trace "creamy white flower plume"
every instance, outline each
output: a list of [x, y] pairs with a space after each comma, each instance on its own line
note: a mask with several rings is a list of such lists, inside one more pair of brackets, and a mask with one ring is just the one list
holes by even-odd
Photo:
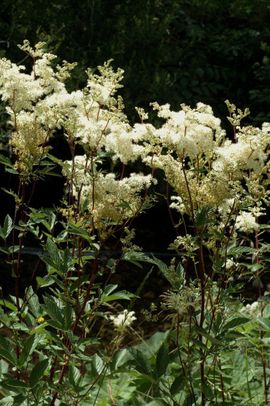
[[125, 329], [131, 326], [132, 322], [136, 320], [135, 313], [134, 311], [128, 311], [126, 308], [124, 311], [115, 316], [113, 315], [108, 316], [113, 323], [116, 329], [121, 330]]

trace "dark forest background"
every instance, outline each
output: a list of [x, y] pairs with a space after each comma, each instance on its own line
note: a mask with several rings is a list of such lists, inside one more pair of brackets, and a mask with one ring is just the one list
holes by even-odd
[[134, 106], [148, 107], [150, 101], [169, 102], [175, 109], [183, 102], [192, 106], [199, 101], [210, 104], [218, 116], [225, 117], [227, 112], [223, 100], [228, 99], [240, 108], [249, 107], [251, 111], [250, 119], [254, 125], [270, 119], [270, 0], [93, 0], [34, 0], [2, 0], [0, 14], [0, 55], [22, 64], [24, 56], [16, 46], [27, 38], [33, 44], [39, 41], [46, 41], [50, 50], [58, 55], [60, 59], [78, 62], [73, 83], [74, 87], [84, 83], [84, 70], [88, 67], [94, 67], [113, 57], [115, 67], [122, 67], [125, 71], [124, 89], [122, 91], [126, 105], [126, 112], [132, 121], [135, 116]]

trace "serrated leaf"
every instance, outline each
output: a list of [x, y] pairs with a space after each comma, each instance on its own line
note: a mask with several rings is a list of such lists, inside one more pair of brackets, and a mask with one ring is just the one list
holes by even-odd
[[167, 342], [164, 342], [160, 348], [159, 348], [156, 359], [156, 370], [158, 377], [161, 377], [166, 371], [169, 361], [169, 354]]
[[122, 300], [130, 300], [135, 297], [137, 296], [133, 294], [126, 291], [120, 291], [108, 296], [101, 296], [101, 303], [106, 303], [111, 301]]
[[94, 354], [94, 356], [92, 358], [92, 364], [95, 371], [99, 376], [102, 372], [104, 368], [104, 363], [102, 359], [98, 354]]
[[267, 331], [269, 331], [270, 329], [270, 320], [268, 318], [264, 317], [260, 317], [259, 316], [258, 321], [263, 328]]
[[63, 313], [64, 317], [64, 321], [65, 329], [70, 331], [72, 322], [73, 316], [73, 309], [71, 304], [70, 303], [66, 303], [64, 309]]
[[50, 257], [46, 257], [42, 258], [45, 260], [46, 263], [48, 260], [48, 263], [56, 268], [56, 270], [60, 270], [61, 269], [61, 265], [62, 259], [61, 254], [56, 244], [50, 239], [48, 239], [46, 244], [46, 248], [48, 252], [49, 256]]
[[211, 386], [206, 383], [205, 382], [202, 386], [202, 391], [205, 395], [207, 399], [211, 399], [213, 396], [213, 392]]
[[8, 309], [13, 311], [17, 311], [17, 309], [16, 305], [15, 305], [9, 301], [7, 300], [0, 299], [0, 305]]
[[65, 324], [62, 324], [59, 322], [55, 320], [49, 320], [47, 321], [47, 325], [48, 325], [56, 329], [56, 330], [67, 331], [67, 330], [64, 325]]
[[152, 378], [153, 373], [152, 375], [153, 370], [152, 369], [149, 361], [143, 352], [137, 349], [132, 349], [131, 347], [130, 351], [131, 355], [132, 355], [135, 362], [136, 363], [135, 368], [137, 371], [143, 374]]
[[36, 317], [40, 316], [41, 311], [40, 306], [39, 300], [38, 296], [34, 293], [33, 288], [30, 286], [27, 290], [26, 295], [27, 301], [30, 309], [33, 315]]
[[28, 397], [25, 390], [20, 390], [18, 395], [14, 396], [13, 399], [13, 406], [23, 406], [25, 405], [25, 401], [26, 401]]
[[253, 253], [257, 251], [254, 248], [245, 246], [238, 246], [236, 247], [230, 247], [228, 250], [228, 256], [232, 256], [232, 257], [240, 255], [246, 253]]
[[44, 359], [37, 363], [33, 368], [30, 375], [29, 380], [30, 385], [32, 388], [37, 384], [40, 379], [44, 374], [48, 366], [49, 362], [49, 360], [48, 359]]
[[68, 232], [71, 234], [79, 236], [85, 240], [89, 242], [90, 242], [94, 239], [93, 238], [89, 232], [83, 228], [82, 228], [80, 224], [71, 224], [71, 222], [68, 226]]
[[11, 160], [7, 157], [2, 154], [0, 154], [0, 163], [2, 163], [5, 167], [8, 166], [12, 168], [14, 167], [14, 164], [12, 164]]
[[102, 296], [107, 296], [111, 294], [111, 293], [117, 289], [118, 285], [116, 284], [108, 284], [104, 289], [102, 293]]
[[227, 322], [223, 327], [223, 331], [228, 331], [226, 330], [232, 329], [241, 325], [245, 324], [250, 321], [250, 319], [246, 317], [235, 317]]
[[142, 267], [140, 263], [141, 262], [152, 263], [152, 259], [146, 255], [142, 252], [137, 252], [131, 251], [133, 252], [128, 252], [124, 253], [123, 258], [125, 261], [132, 263], [141, 268]]
[[10, 363], [14, 366], [16, 366], [17, 362], [16, 358], [12, 355], [9, 351], [2, 348], [0, 348], [0, 357], [1, 357]]
[[25, 342], [21, 353], [19, 357], [18, 364], [19, 367], [22, 367], [27, 361], [29, 356], [33, 351], [37, 343], [36, 335], [30, 335], [26, 341]]
[[7, 238], [11, 232], [13, 227], [13, 222], [10, 216], [7, 214], [5, 218], [4, 223], [2, 230], [3, 234], [4, 234], [5, 238]]
[[209, 208], [211, 207], [204, 206], [203, 207], [197, 210], [195, 214], [195, 223], [197, 227], [202, 227], [208, 224], [209, 224], [209, 214], [213, 209]]
[[82, 377], [81, 371], [76, 367], [72, 365], [69, 366], [68, 375], [69, 383], [72, 385], [73, 389], [76, 393], [80, 393], [87, 385], [88, 384], [81, 384], [82, 380], [83, 380]]
[[[221, 345], [221, 343], [217, 338], [210, 334], [204, 329], [198, 326], [195, 326], [194, 329], [201, 335], [209, 340], [212, 344]], [[195, 339], [194, 342], [196, 342], [196, 346], [197, 344], [196, 340]]]
[[6, 396], [6, 397], [1, 399], [0, 401], [0, 405], [9, 406], [13, 406], [14, 404], [13, 400], [13, 396]]
[[13, 365], [15, 365], [17, 364], [17, 360], [15, 352], [13, 348], [12, 342], [7, 338], [0, 335], [0, 356], [2, 356], [2, 357]]
[[77, 383], [80, 378], [81, 374], [80, 370], [74, 366], [72, 365], [69, 366], [68, 374], [69, 380], [72, 385], [72, 386], [76, 386]]
[[45, 277], [47, 278], [37, 277], [36, 280], [39, 288], [46, 287], [50, 286], [55, 283], [55, 282], [54, 278], [53, 278], [49, 276]]
[[174, 396], [180, 393], [180, 391], [184, 388], [185, 384], [184, 378], [181, 376], [179, 376], [175, 378], [170, 388], [170, 392], [172, 396]]
[[3, 227], [0, 227], [0, 237], [5, 240], [9, 235], [11, 232], [13, 228], [13, 223], [11, 217], [7, 214], [4, 220], [4, 224]]
[[113, 358], [112, 363], [112, 369], [116, 370], [127, 363], [128, 362], [132, 359], [131, 353], [125, 348], [116, 353]]
[[64, 319], [62, 313], [62, 308], [60, 309], [53, 299], [52, 299], [47, 296], [48, 297], [44, 297], [45, 306], [45, 310], [46, 312], [52, 320], [57, 322], [63, 326], [64, 328]]
[[17, 388], [18, 389], [24, 389], [24, 390], [28, 388], [28, 387], [27, 383], [24, 382], [19, 380], [11, 379], [7, 379], [1, 384], [5, 387], [14, 390]]
[[151, 336], [148, 340], [146, 340], [139, 344], [131, 348], [135, 348], [138, 349], [143, 352], [146, 356], [150, 358], [157, 353], [157, 352], [161, 346], [166, 340], [171, 332], [167, 331], [165, 332], [157, 332]]

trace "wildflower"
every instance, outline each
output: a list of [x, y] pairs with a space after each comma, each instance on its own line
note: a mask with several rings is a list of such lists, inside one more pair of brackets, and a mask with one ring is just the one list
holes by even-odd
[[[95, 184], [93, 190], [93, 179], [87, 168], [87, 156], [75, 157], [75, 165], [74, 174], [72, 171], [72, 161], [65, 161], [63, 169], [64, 175], [71, 178], [73, 175], [74, 193], [75, 197], [78, 190], [80, 190], [82, 206], [92, 214], [95, 225], [99, 230], [106, 228], [106, 221], [116, 224], [120, 224], [125, 220], [134, 216], [142, 208], [142, 199], [140, 193], [144, 190], [148, 189], [154, 181], [151, 175], [144, 175], [133, 173], [128, 177], [118, 180], [113, 173], [106, 174], [98, 173], [95, 177]], [[95, 207], [93, 211], [92, 202], [89, 196], [94, 196]]]
[[259, 226], [256, 220], [256, 218], [252, 213], [243, 211], [236, 217], [235, 229], [240, 231], [248, 233], [254, 232], [254, 231], [258, 230]]
[[233, 260], [228, 258], [226, 261], [226, 270], [228, 270], [232, 269], [237, 265]]
[[260, 316], [263, 303], [259, 301], [254, 301], [254, 302], [243, 307], [240, 311], [241, 313], [249, 315], [253, 317]]
[[45, 319], [43, 316], [39, 316], [37, 319], [37, 322], [40, 324], [44, 323]]
[[131, 326], [132, 322], [136, 319], [134, 310], [129, 312], [127, 309], [124, 310], [116, 316], [112, 315], [109, 316], [110, 320], [112, 320], [113, 323], [115, 328], [119, 330], [123, 330]]

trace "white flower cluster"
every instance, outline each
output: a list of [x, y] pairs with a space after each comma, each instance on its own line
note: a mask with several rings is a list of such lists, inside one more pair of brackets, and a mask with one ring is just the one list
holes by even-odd
[[131, 218], [140, 211], [142, 203], [141, 192], [148, 189], [153, 181], [152, 175], [144, 175], [133, 173], [128, 177], [121, 179], [117, 179], [114, 173], [103, 174], [102, 172], [91, 173], [90, 160], [85, 156], [77, 156], [74, 161], [64, 161], [64, 175], [68, 177], [72, 182], [73, 188], [73, 195], [77, 197], [82, 208], [91, 214], [96, 228], [101, 229], [107, 225], [120, 224], [125, 220]]
[[213, 165], [214, 169], [222, 173], [231, 173], [235, 179], [240, 176], [242, 171], [253, 170], [251, 171], [259, 172], [267, 157], [265, 150], [269, 143], [269, 134], [263, 130], [252, 127], [239, 128], [237, 143], [233, 143], [227, 139], [221, 147], [216, 149], [217, 158]]
[[92, 155], [104, 149], [113, 154], [114, 159], [120, 158], [123, 163], [137, 159], [142, 147], [137, 146], [138, 135], [130, 127], [122, 111], [123, 106], [120, 98], [116, 99], [114, 95], [119, 87], [123, 74], [121, 68], [114, 72], [109, 62], [98, 68], [100, 74], [94, 74], [91, 70], [87, 71], [88, 79], [86, 87], [81, 90], [70, 92], [66, 89], [65, 82], [75, 65], [65, 62], [60, 66], [54, 66], [55, 55], [45, 52], [45, 44], [39, 42], [33, 50], [30, 46], [26, 40], [21, 48], [31, 56], [34, 61], [32, 71], [27, 74], [25, 66], [18, 66], [5, 59], [0, 59], [0, 93], [2, 100], [6, 102], [6, 110], [9, 115], [12, 128], [11, 144], [14, 148], [17, 156], [17, 168], [25, 177], [29, 177], [34, 165], [39, 163], [40, 159], [48, 150], [44, 147], [56, 129], [63, 129], [69, 143], [81, 143], [86, 151], [91, 151]]
[[220, 215], [215, 216], [216, 224], [211, 223], [211, 228], [217, 232], [221, 232], [226, 226], [235, 224], [235, 231], [251, 233], [258, 229], [256, 210], [262, 213], [261, 204], [269, 202], [269, 194], [267, 187], [269, 176], [269, 168], [268, 159], [270, 140], [269, 125], [265, 122], [261, 129], [250, 126], [244, 127], [237, 126], [237, 136], [234, 142], [227, 138], [225, 132], [221, 129], [220, 120], [214, 117], [211, 107], [199, 102], [194, 110], [183, 104], [179, 112], [171, 111], [168, 104], [161, 106], [154, 102], [153, 106], [158, 112], [158, 116], [166, 120], [164, 124], [159, 128], [150, 132], [145, 130], [144, 143], [147, 153], [143, 158], [144, 162], [153, 168], [159, 168], [163, 170], [167, 180], [176, 193], [172, 198], [171, 208], [176, 209], [181, 215], [187, 214], [194, 220], [201, 210], [210, 208]]
[[246, 314], [253, 317], [257, 317], [261, 315], [262, 310], [263, 302], [257, 301], [255, 301], [252, 303], [242, 307], [240, 310], [240, 311], [242, 314]]
[[131, 326], [131, 325], [136, 319], [134, 310], [129, 312], [126, 308], [125, 310], [117, 315], [116, 316], [112, 315], [109, 316], [110, 320], [113, 322], [114, 326], [117, 330], [121, 330], [121, 331]]
[[256, 219], [256, 218], [251, 212], [241, 211], [239, 215], [236, 218], [235, 226], [236, 230], [238, 230], [245, 233], [250, 233], [258, 230], [259, 229], [259, 225]]
[[232, 259], [231, 258], [227, 258], [226, 261], [226, 265], [225, 263], [226, 270], [230, 270], [236, 268], [238, 264]]
[[184, 235], [186, 236], [178, 236], [170, 246], [171, 249], [178, 249], [183, 250], [189, 254], [187, 255], [191, 257], [193, 256], [195, 251], [197, 251], [199, 247], [197, 242], [195, 238], [192, 235], [188, 234]]
[[214, 138], [219, 140], [225, 135], [220, 126], [220, 120], [214, 116], [211, 107], [199, 102], [195, 110], [185, 105], [181, 105], [182, 109], [178, 112], [171, 111], [169, 105], [160, 106], [156, 103], [153, 103], [154, 109], [158, 110], [158, 116], [166, 119], [167, 120], [163, 126], [155, 131], [162, 145], [170, 149], [172, 149], [183, 159], [186, 157], [193, 159], [199, 155], [207, 154], [213, 150]]
[[[200, 103], [194, 109], [182, 104], [179, 111], [171, 111], [169, 103], [161, 106], [157, 103], [152, 104], [158, 115], [165, 123], [158, 128], [146, 122], [148, 115], [141, 109], [137, 109], [141, 122], [131, 126], [123, 112], [123, 102], [116, 94], [124, 73], [121, 69], [114, 71], [109, 61], [98, 68], [98, 73], [87, 70], [87, 83], [84, 89], [69, 92], [64, 84], [75, 64], [65, 62], [60, 66], [55, 66], [55, 55], [45, 51], [45, 44], [39, 43], [32, 49], [26, 40], [21, 48], [33, 58], [33, 69], [27, 74], [24, 66], [18, 66], [5, 59], [0, 59], [0, 95], [5, 104], [12, 130], [10, 143], [16, 156], [16, 169], [28, 180], [34, 168], [48, 151], [47, 142], [56, 130], [61, 129], [66, 137], [73, 156], [72, 161], [63, 163], [63, 171], [69, 180], [70, 190], [83, 212], [87, 211], [99, 228], [106, 222], [111, 224], [120, 223], [136, 214], [142, 205], [142, 193], [154, 182], [151, 175], [132, 174], [126, 177], [117, 178], [115, 174], [102, 172], [102, 157], [109, 156], [112, 164], [120, 162], [125, 165], [139, 158], [154, 171], [157, 167], [163, 171], [168, 182], [174, 190], [171, 207], [195, 220], [201, 211], [209, 208], [216, 213], [219, 224], [212, 225], [219, 233], [223, 225], [229, 224], [226, 218], [230, 217], [231, 224], [235, 220], [235, 231], [251, 233], [258, 229], [256, 210], [261, 208], [261, 202], [269, 202], [268, 184], [270, 166], [268, 159], [270, 140], [270, 123], [264, 123], [261, 129], [250, 126], [240, 127], [241, 116], [237, 117], [236, 135], [234, 141], [227, 139], [219, 119], [215, 117], [210, 106]], [[78, 143], [83, 149], [85, 156], [74, 156], [75, 147]]]

